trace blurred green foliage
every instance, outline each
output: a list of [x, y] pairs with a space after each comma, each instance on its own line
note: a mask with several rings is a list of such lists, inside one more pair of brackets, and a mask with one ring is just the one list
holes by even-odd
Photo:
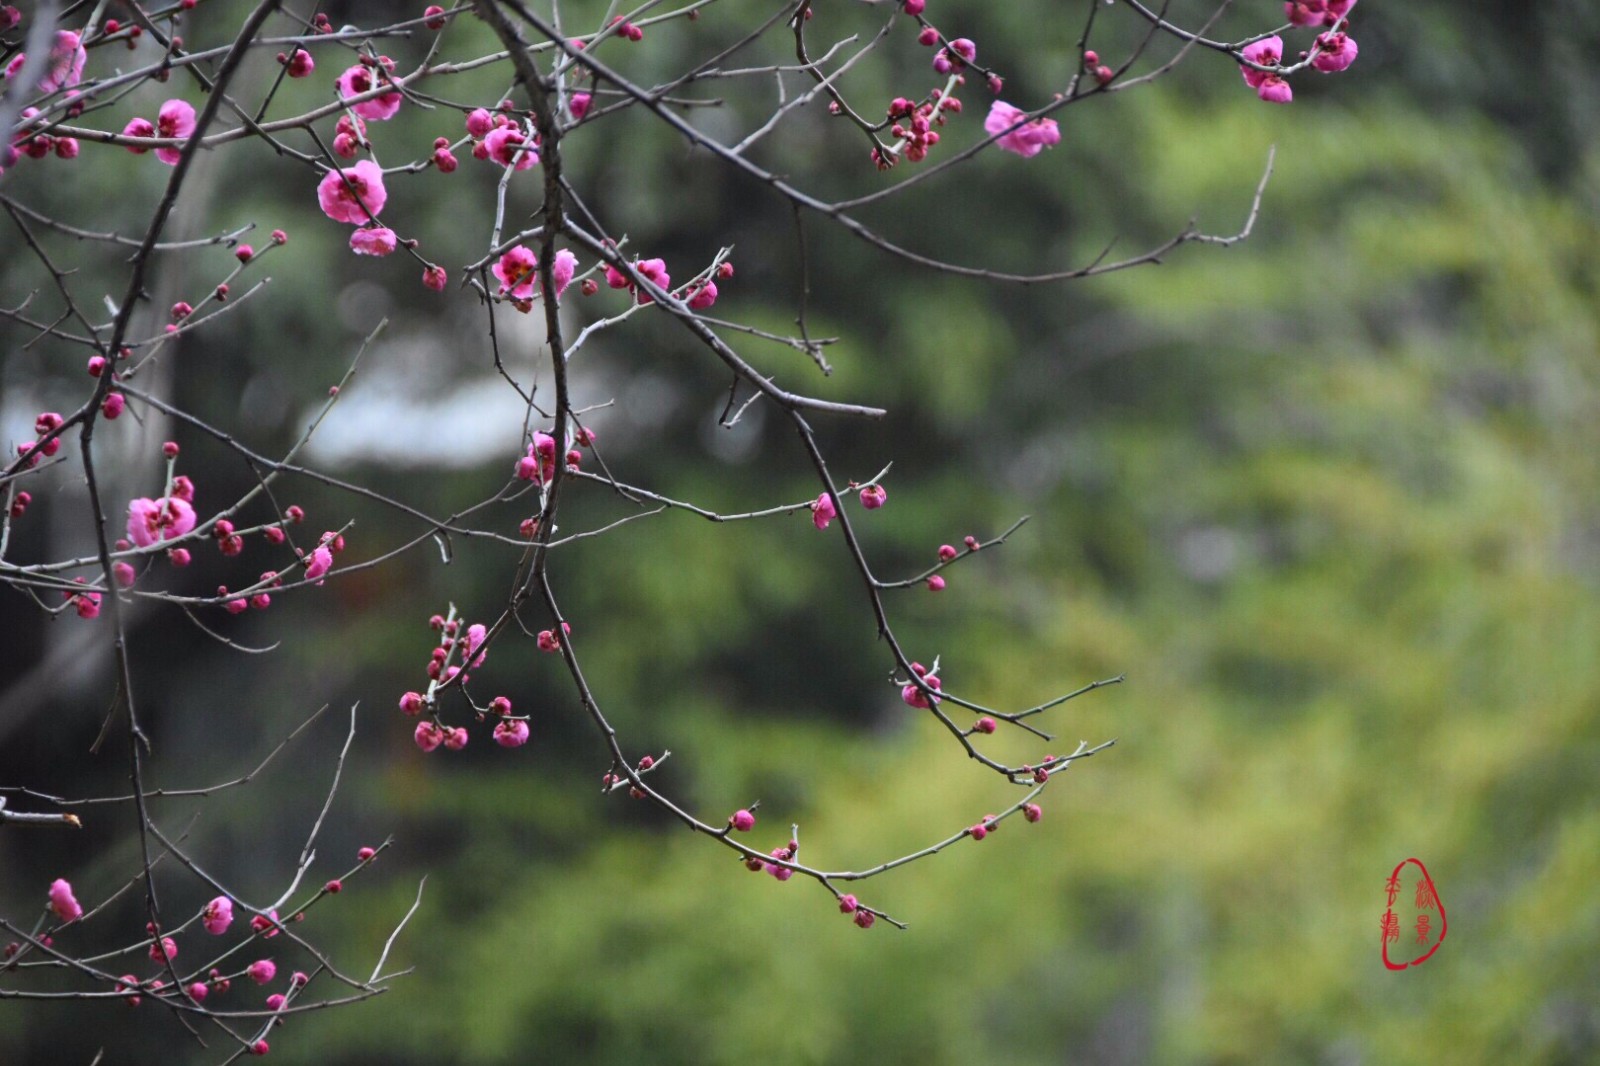
[[[825, 380], [798, 353], [747, 347], [785, 386], [891, 407], [882, 426], [815, 419], [838, 475], [864, 479], [892, 460], [888, 506], [857, 523], [885, 574], [920, 569], [940, 544], [1033, 518], [1008, 545], [956, 567], [939, 597], [914, 589], [890, 601], [903, 641], [957, 692], [1012, 708], [1124, 671], [1129, 681], [1049, 713], [1058, 742], [1119, 740], [1049, 788], [1040, 825], [1022, 822], [856, 889], [913, 928], [856, 930], [812, 884], [752, 875], [717, 848], [596, 787], [608, 761], [555, 664], [525, 643], [499, 646], [482, 678], [537, 713], [529, 749], [419, 758], [392, 704], [426, 662], [426, 616], [452, 598], [477, 619], [502, 602], [511, 555], [473, 549], [447, 567], [422, 554], [258, 625], [285, 649], [248, 662], [200, 640], [181, 655], [144, 632], [169, 750], [200, 752], [220, 716], [230, 739], [210, 754], [258, 750], [316, 704], [362, 702], [362, 731], [328, 852], [396, 832], [399, 845], [315, 918], [356, 971], [429, 877], [422, 905], [392, 961], [417, 970], [372, 1004], [293, 1020], [274, 1041], [290, 1061], [344, 1062], [1581, 1063], [1600, 1057], [1600, 600], [1594, 128], [1572, 117], [1595, 91], [1574, 45], [1596, 41], [1581, 4], [1364, 3], [1360, 62], [1342, 79], [1299, 79], [1292, 108], [1262, 106], [1221, 58], [1201, 53], [1160, 85], [1066, 110], [1061, 147], [1028, 163], [992, 153], [866, 215], [911, 247], [1010, 269], [1048, 269], [1155, 244], [1194, 217], [1213, 234], [1237, 228], [1272, 144], [1277, 167], [1251, 241], [1061, 288], [974, 285], [909, 268], [809, 219], [812, 333], [840, 336]], [[589, 677], [632, 752], [673, 750], [657, 780], [710, 821], [759, 797], [763, 846], [799, 822], [805, 859], [838, 869], [924, 847], [1013, 798], [884, 684], [890, 665], [837, 540], [792, 519], [718, 526], [673, 513], [564, 550], [553, 568]], [[186, 400], [226, 422], [245, 378], [284, 400], [259, 437], [281, 443], [386, 303], [398, 336], [429, 354], [407, 371], [425, 394], [486, 367], [481, 314], [462, 293], [436, 311], [393, 263], [352, 263], [328, 226], [296, 228], [265, 303], [232, 319], [214, 378], [185, 379]], [[739, 272], [717, 309], [780, 330], [793, 318], [798, 273], [787, 210], [642, 118], [622, 116], [605, 136], [571, 138], [571, 173], [614, 228], [686, 269], [731, 242]], [[711, 507], [743, 510], [813, 495], [792, 431], [755, 411], [737, 455], [706, 444], [727, 385], [681, 336], [637, 317], [577, 372], [620, 402], [599, 424], [621, 477]], [[330, 721], [289, 772], [201, 820], [221, 867], [266, 886], [265, 860], [291, 861], [342, 726]], [[1030, 5], [942, 4], [932, 14], [976, 38], [1023, 105], [1060, 86], [1078, 25]], [[1426, 967], [1390, 974], [1378, 958], [1383, 879], [1412, 854], [1428, 864], [1450, 916], [1450, 938]], [[390, 185], [431, 254], [452, 265], [478, 257], [489, 176], [467, 166]], [[805, 112], [757, 158], [840, 196], [873, 188], [872, 174], [848, 166], [861, 138]], [[356, 467], [345, 475], [454, 509], [495, 490], [510, 458], [470, 469]], [[275, 189], [229, 170], [201, 232], [304, 207], [313, 181]], [[733, 38], [735, 5], [624, 55], [645, 81]], [[20, 1052], [134, 1036], [124, 1012], [85, 1034], [51, 1009], [6, 1007]], [[867, 102], [923, 89], [925, 54], [898, 36], [848, 89]], [[308, 487], [304, 502], [396, 541], [391, 519]], [[822, 6], [812, 36], [871, 30], [880, 9]], [[420, 147], [455, 123], [409, 110], [384, 135]], [[628, 513], [589, 488], [571, 498], [573, 530]], [[987, 101], [974, 85], [941, 150], [966, 145]], [[747, 85], [717, 84], [733, 111], [752, 116], [770, 101]], [[1259, 30], [1278, 5], [1250, 4], [1217, 33]], [[1022, 762], [1042, 748], [1002, 732], [995, 753]], [[167, 1025], [159, 1053], [209, 1062]], [[478, 82], [437, 88], [452, 100], [504, 91]], [[1107, 8], [1108, 56], [1133, 28]], [[220, 464], [204, 484], [249, 483]], [[405, 364], [379, 350], [373, 378]], [[355, 311], [329, 314], [330, 285]]]

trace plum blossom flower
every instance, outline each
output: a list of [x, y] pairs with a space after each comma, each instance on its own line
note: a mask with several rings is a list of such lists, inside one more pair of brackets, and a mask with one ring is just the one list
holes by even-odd
[[1285, 4], [1285, 14], [1291, 25], [1300, 26], [1326, 25], [1333, 26], [1346, 16], [1356, 0], [1289, 0]]
[[174, 496], [154, 499], [137, 498], [129, 502], [127, 529], [128, 539], [140, 547], [147, 547], [159, 541], [174, 539], [190, 532], [196, 524], [196, 516], [190, 502]]
[[306, 563], [305, 575], [307, 580], [316, 580], [322, 578], [331, 568], [333, 564], [333, 554], [327, 545], [320, 545], [311, 553], [310, 560]]
[[[195, 112], [192, 106], [183, 100], [173, 99], [165, 102], [158, 113], [157, 134], [164, 138], [188, 139], [196, 128]], [[157, 158], [168, 165], [176, 165], [181, 157], [182, 148], [165, 147], [154, 150]]]
[[88, 620], [96, 618], [100, 614], [102, 596], [99, 592], [87, 591], [75, 595], [69, 594], [67, 598], [71, 601], [79, 617]]
[[576, 271], [577, 263], [576, 255], [568, 249], [560, 249], [555, 253], [552, 266], [552, 280], [555, 286], [556, 295], [559, 298], [570, 284]]
[[62, 30], [56, 32], [49, 56], [46, 71], [39, 81], [38, 90], [44, 93], [53, 93], [59, 89], [79, 85], [86, 60], [86, 50], [82, 44], [80, 35], [76, 32]]
[[263, 985], [270, 983], [276, 975], [276, 965], [272, 959], [260, 959], [250, 964], [246, 971], [248, 976], [258, 984]]
[[502, 166], [522, 170], [529, 169], [539, 161], [538, 153], [523, 131], [511, 124], [494, 130], [485, 137], [483, 142], [489, 157]]
[[[358, 64], [344, 71], [337, 79], [336, 86], [339, 96], [348, 99], [361, 95], [378, 87], [378, 82], [371, 68]], [[352, 110], [360, 117], [371, 120], [384, 121], [393, 117], [399, 109], [403, 98], [400, 92], [391, 90], [373, 98], [352, 105]]]
[[281, 57], [285, 64], [287, 77], [299, 79], [309, 76], [315, 70], [315, 62], [310, 52], [304, 49], [296, 48], [293, 53], [285, 57]]
[[1026, 113], [1015, 107], [997, 99], [992, 105], [985, 123], [985, 130], [992, 135], [1002, 134], [995, 143], [1002, 149], [1026, 158], [1035, 157], [1043, 148], [1055, 146], [1061, 139], [1056, 121], [1047, 118], [1035, 119], [1020, 126], [1016, 124], [1027, 118]]
[[1296, 26], [1316, 25], [1321, 23], [1327, 8], [1326, 0], [1287, 0], [1284, 5], [1285, 15], [1290, 24]]
[[465, 120], [466, 129], [471, 137], [482, 139], [493, 129], [493, 116], [489, 111], [483, 108], [477, 108], [468, 114]]
[[425, 721], [418, 724], [414, 732], [414, 741], [423, 752], [430, 753], [436, 750], [445, 739], [445, 733], [436, 723]]
[[578, 92], [571, 95], [569, 99], [569, 108], [574, 119], [581, 121], [588, 111], [592, 102], [592, 96], [588, 93]]
[[[1241, 66], [1241, 73], [1246, 83], [1257, 91], [1259, 98], [1266, 102], [1289, 103], [1292, 99], [1292, 91], [1287, 82], [1277, 74], [1254, 69], [1247, 66]], [[1283, 43], [1281, 37], [1273, 36], [1246, 46], [1241, 53], [1246, 60], [1259, 65], [1271, 67], [1281, 65], [1283, 53]]]
[[544, 432], [535, 432], [526, 456], [520, 459], [516, 467], [516, 475], [519, 479], [543, 483], [554, 477], [556, 451], [554, 438]]
[[525, 720], [505, 720], [497, 724], [493, 732], [495, 742], [503, 747], [510, 748], [519, 747], [527, 743], [529, 736], [529, 726]]
[[823, 492], [813, 503], [811, 507], [813, 514], [813, 523], [818, 530], [825, 530], [831, 522], [837, 515], [837, 509], [829, 492]]
[[487, 650], [479, 654], [479, 649], [484, 644], [487, 634], [487, 627], [482, 624], [474, 624], [468, 627], [466, 638], [467, 651], [464, 657], [469, 669], [475, 669], [481, 667], [486, 658]]
[[491, 268], [493, 274], [501, 283], [500, 291], [502, 295], [508, 294], [515, 299], [531, 299], [537, 263], [536, 255], [528, 247], [517, 245], [505, 252]]
[[[936, 695], [931, 696], [925, 692], [914, 683], [909, 683], [902, 687], [902, 699], [907, 705], [918, 708], [927, 709], [938, 703], [940, 698]], [[941, 680], [936, 676], [923, 675], [923, 680], [928, 688], [938, 691], [942, 686]]]
[[1356, 41], [1344, 32], [1320, 34], [1316, 39], [1317, 54], [1312, 58], [1312, 65], [1319, 71], [1325, 73], [1336, 73], [1346, 69], [1356, 60], [1359, 50]]
[[329, 171], [320, 181], [318, 187], [318, 201], [324, 213], [334, 221], [362, 225], [380, 213], [387, 199], [381, 168], [371, 160], [361, 160], [348, 168]]
[[397, 246], [397, 236], [393, 230], [385, 227], [359, 228], [353, 232], [350, 241], [351, 250], [357, 254], [379, 257], [388, 255], [395, 251]]
[[228, 896], [218, 896], [208, 903], [202, 914], [202, 923], [207, 932], [213, 935], [222, 935], [227, 931], [233, 919], [233, 904]]
[[692, 285], [687, 294], [687, 302], [689, 307], [695, 310], [703, 310], [715, 305], [719, 292], [714, 280], [708, 279]]
[[84, 910], [74, 896], [71, 884], [64, 879], [57, 879], [49, 886], [49, 907], [62, 922], [73, 922], [82, 916]]
[[[663, 290], [670, 288], [670, 277], [663, 259], [654, 258], [636, 262], [634, 268], [637, 273]], [[653, 297], [640, 286], [636, 293], [637, 302], [642, 305], [653, 302]]]
[[[130, 120], [125, 126], [122, 132], [123, 136], [143, 138], [156, 136], [156, 127], [146, 119], [137, 117]], [[146, 147], [135, 145], [128, 145], [127, 150], [134, 154], [144, 154], [150, 150]]]

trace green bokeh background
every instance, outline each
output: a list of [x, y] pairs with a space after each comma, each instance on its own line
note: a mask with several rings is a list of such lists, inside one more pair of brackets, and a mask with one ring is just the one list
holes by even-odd
[[[1596, 418], [1596, 14], [1583, 4], [1365, 0], [1356, 13], [1362, 58], [1342, 77], [1300, 76], [1291, 108], [1261, 105], [1222, 56], [1200, 52], [1159, 84], [1066, 109], [1060, 147], [1029, 162], [992, 152], [862, 216], [913, 249], [1011, 270], [1048, 270], [1155, 245], [1194, 218], [1211, 234], [1237, 230], [1272, 145], [1277, 165], [1252, 239], [1086, 282], [1016, 289], [916, 270], [810, 218], [810, 329], [834, 337], [831, 378], [783, 347], [740, 347], [787, 388], [891, 409], [881, 424], [813, 418], [838, 476], [865, 479], [893, 461], [886, 509], [850, 513], [883, 575], [913, 574], [945, 543], [1033, 518], [1005, 547], [961, 564], [939, 596], [913, 589], [889, 600], [900, 638], [959, 694], [1015, 708], [1121, 672], [1129, 680], [1048, 713], [1057, 746], [1118, 741], [1050, 786], [1039, 825], [1018, 821], [856, 890], [912, 927], [857, 930], [813, 884], [748, 874], [722, 850], [595, 784], [609, 761], [553, 660], [522, 639], [496, 646], [481, 681], [536, 715], [529, 748], [420, 756], [393, 702], [421, 679], [435, 609], [487, 620], [503, 601], [515, 551], [462, 543], [449, 566], [431, 548], [220, 628], [272, 656], [231, 653], [159, 609], [137, 615], [132, 637], [162, 785], [232, 777], [324, 701], [334, 707], [257, 782], [202, 804], [161, 808], [216, 873], [254, 900], [277, 895], [322, 799], [352, 702], [360, 725], [312, 881], [339, 873], [356, 847], [394, 833], [397, 844], [305, 927], [360, 974], [427, 876], [424, 898], [391, 963], [416, 970], [369, 1004], [295, 1019], [271, 1038], [287, 1062], [1582, 1063], [1600, 1060], [1600, 600], [1600, 418]], [[708, 820], [761, 798], [755, 841], [775, 847], [798, 822], [808, 862], [852, 868], [918, 849], [1016, 798], [899, 698], [841, 543], [801, 517], [721, 526], [669, 513], [561, 551], [551, 569], [590, 679], [630, 752], [673, 750], [656, 780]], [[476, 297], [423, 291], [411, 262], [355, 260], [309, 203], [315, 175], [254, 146], [209, 157], [175, 226], [196, 236], [252, 221], [292, 237], [263, 267], [274, 283], [162, 364], [179, 401], [267, 453], [282, 452], [378, 317], [392, 320], [349, 395], [389, 383], [423, 406], [492, 375]], [[733, 434], [710, 428], [728, 382], [679, 329], [637, 315], [576, 362], [607, 457], [625, 480], [725, 511], [790, 502], [816, 493], [792, 429], [758, 407]], [[800, 275], [785, 206], [640, 114], [583, 127], [569, 140], [568, 173], [612, 228], [686, 275], [728, 243], [738, 268], [716, 310], [774, 330], [790, 327]], [[3, 601], [0, 781], [78, 794], [116, 789], [121, 757], [85, 758], [109, 692], [109, 659], [85, 649], [61, 667], [77, 618], [46, 624], [16, 595]], [[9, 1002], [0, 1006], [0, 1061], [215, 1062], [155, 1009]], [[1006, 74], [1008, 101], [1033, 107], [1065, 84], [1084, 5], [933, 0], [929, 15]], [[362, 428], [412, 445], [403, 463], [327, 458], [324, 466], [445, 514], [496, 491], [518, 447], [515, 422], [492, 457], [451, 454], [455, 426], [424, 417]], [[78, 163], [27, 163], [0, 191], [94, 227], [136, 232], [167, 174], [154, 162], [87, 145]], [[137, 869], [125, 822], [106, 815], [79, 836], [0, 836], [0, 914], [28, 915], [53, 876], [98, 899]], [[495, 173], [464, 155], [461, 172], [392, 178], [385, 219], [452, 271], [483, 254]], [[829, 197], [872, 191], [861, 137], [808, 107], [752, 157]], [[1426, 862], [1449, 913], [1449, 938], [1428, 965], [1393, 974], [1379, 960], [1384, 878], [1409, 855]], [[607, 55], [646, 84], [715, 50], [771, 8], [730, 1]], [[24, 412], [82, 401], [81, 353], [7, 328], [0, 385]], [[903, 24], [844, 87], [864, 111], [932, 87], [926, 57]], [[419, 528], [307, 483], [288, 492], [321, 528], [355, 518], [354, 558], [375, 557]], [[727, 106], [691, 114], [705, 129], [750, 129], [772, 102], [771, 80], [727, 79], [694, 91]], [[220, 446], [177, 430], [204, 509], [249, 488], [250, 476]], [[410, 109], [374, 134], [389, 166], [460, 130], [456, 112]], [[9, 557], [80, 550], [67, 476]], [[232, 261], [222, 251], [160, 259], [154, 307], [210, 287]], [[124, 284], [115, 256], [60, 240], [92, 301]], [[874, 31], [885, 8], [820, 4], [812, 41]], [[12, 228], [0, 240], [0, 297], [10, 306], [39, 281]], [[588, 485], [568, 497], [567, 528], [593, 528], [630, 510]], [[934, 159], [975, 139], [989, 97], [973, 84]], [[499, 73], [426, 83], [451, 102], [497, 100]], [[1097, 46], [1114, 60], [1139, 36], [1126, 10], [1103, 8]], [[1226, 39], [1266, 29], [1280, 5], [1249, 0], [1214, 29]], [[314, 105], [342, 65], [331, 53], [272, 113]], [[105, 114], [108, 129], [194, 88], [177, 78]], [[219, 2], [194, 13], [190, 40], [221, 39], [243, 8]], [[174, 431], [157, 419], [105, 435], [143, 456]], [[81, 938], [133, 939], [143, 918], [132, 901]], [[140, 457], [114, 468], [122, 495], [150, 494], [157, 467]], [[445, 39], [453, 58], [489, 50], [485, 28], [465, 18]], [[367, 25], [412, 14], [411, 7], [361, 2], [328, 10]], [[203, 593], [231, 572], [206, 557], [172, 587]], [[210, 893], [169, 872], [167, 905], [186, 914]], [[621, 306], [605, 289], [568, 307], [574, 326]], [[995, 755], [1025, 762], [1046, 748], [1002, 732]], [[509, 227], [538, 206], [533, 181], [513, 188]], [[568, 28], [598, 20], [598, 5], [567, 4]], [[511, 344], [512, 371], [535, 378], [537, 357]], [[511, 504], [486, 519], [509, 533], [524, 514]], [[1184, 0], [1171, 17], [1196, 26], [1204, 6]], [[787, 61], [782, 37], [747, 63]], [[424, 44], [393, 45], [403, 70]]]

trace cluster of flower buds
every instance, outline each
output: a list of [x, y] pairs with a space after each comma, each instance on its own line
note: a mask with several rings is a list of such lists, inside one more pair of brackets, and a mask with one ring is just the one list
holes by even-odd
[[852, 894], [844, 894], [839, 897], [839, 909], [841, 913], [854, 916], [853, 920], [857, 926], [863, 929], [870, 929], [875, 922], [875, 914], [870, 910], [861, 907], [857, 898]]
[[[665, 292], [670, 290], [671, 280], [664, 260], [657, 258], [637, 260], [632, 264], [633, 272]], [[655, 298], [641, 286], [637, 286], [630, 275], [625, 274], [608, 264], [604, 270], [608, 286], [613, 289], [626, 289], [633, 292], [637, 303], [641, 305], [653, 302]]]
[[62, 441], [59, 431], [66, 420], [57, 412], [41, 412], [36, 418], [34, 426], [37, 440], [31, 443], [20, 443], [15, 447], [19, 457], [27, 456], [26, 465], [33, 468], [41, 458], [53, 457], [60, 449]]
[[[935, 55], [932, 65], [934, 70], [942, 75], [964, 70], [967, 65], [975, 61], [976, 53], [976, 44], [968, 38], [958, 38], [941, 47]], [[924, 44], [931, 43], [926, 40], [927, 30], [921, 39]]]
[[510, 101], [504, 101], [494, 112], [479, 107], [468, 114], [465, 121], [467, 132], [474, 139], [473, 157], [480, 160], [491, 160], [503, 167], [525, 170], [538, 163], [540, 139], [530, 124], [525, 129], [513, 115]]
[[[745, 859], [746, 868], [753, 872], [766, 872], [780, 882], [789, 880], [795, 872], [792, 868], [763, 860], [757, 856], [750, 856]], [[795, 862], [798, 852], [799, 844], [797, 840], [792, 839], [784, 846], [773, 849], [769, 852], [770, 857], [785, 862]]]
[[[204, 1003], [210, 995], [229, 993], [234, 979], [243, 977], [261, 986], [269, 985], [279, 976], [279, 966], [271, 957], [257, 959], [229, 975], [212, 966], [206, 978], [181, 985], [181, 994], [194, 1004]], [[112, 988], [134, 1007], [142, 1001], [141, 992], [162, 998], [179, 996], [179, 988], [158, 977], [143, 979], [130, 972], [115, 979]], [[75, 897], [71, 883], [59, 878], [48, 887], [48, 909], [64, 925], [83, 919], [85, 910]], [[214, 937], [227, 934], [234, 920], [234, 901], [225, 894], [208, 901], [198, 917], [203, 930]], [[144, 926], [148, 941], [146, 953], [151, 962], [168, 970], [181, 951], [175, 937], [164, 935], [153, 921]], [[265, 939], [277, 936], [280, 921], [276, 910], [253, 916], [250, 923], [251, 936]], [[310, 975], [297, 970], [289, 976], [288, 990], [291, 994], [309, 985]], [[278, 1011], [286, 1005], [288, 996], [275, 992], [266, 998], [267, 1010]], [[363, 865], [376, 856], [376, 848], [362, 847], [357, 855]], [[324, 885], [326, 895], [342, 892], [343, 883], [335, 878]], [[9, 959], [21, 950], [21, 945], [13, 942], [6, 947], [4, 956]], [[34, 938], [45, 947], [53, 946], [52, 937], [46, 934]], [[266, 1054], [265, 1041], [258, 1041], [253, 1047], [253, 1054]], [[307, 912], [300, 910], [287, 920], [297, 922], [304, 920]]]
[[[486, 658], [487, 627], [481, 624], [465, 626], [454, 617], [449, 618], [436, 614], [429, 619], [430, 627], [439, 632], [439, 643], [432, 650], [426, 672], [431, 682], [428, 695], [413, 691], [404, 692], [398, 702], [399, 709], [408, 717], [416, 717], [431, 709], [434, 687], [459, 678], [464, 684], [471, 676], [464, 671], [480, 668]], [[520, 747], [529, 740], [529, 726], [525, 717], [514, 717], [511, 699], [503, 695], [494, 697], [478, 714], [478, 721], [494, 718], [493, 739], [502, 747]], [[441, 747], [458, 752], [467, 746], [469, 735], [465, 728], [444, 725], [435, 712], [415, 726], [412, 739], [423, 752], [432, 752]]]
[[[908, 705], [916, 708], [929, 709], [939, 702], [939, 696], [929, 694], [914, 682], [907, 682], [901, 689], [902, 700]], [[939, 677], [918, 662], [913, 662], [910, 669], [928, 688], [936, 692], [941, 689], [942, 683]]]
[[[1325, 75], [1342, 72], [1352, 65], [1359, 53], [1357, 42], [1346, 32], [1348, 15], [1356, 0], [1290, 0], [1285, 5], [1285, 13], [1292, 25], [1304, 27], [1329, 27], [1328, 31], [1317, 34], [1311, 49], [1300, 53], [1300, 58]], [[1287, 80], [1271, 68], [1282, 67], [1285, 53], [1283, 38], [1274, 35], [1247, 45], [1238, 53], [1249, 65], [1241, 64], [1241, 73], [1246, 83], [1264, 102], [1285, 103], [1292, 102], [1293, 94]]]
[[291, 78], [302, 78], [310, 75], [315, 70], [315, 64], [310, 52], [304, 49], [297, 48], [291, 53], [278, 53], [276, 58], [279, 63], [284, 66], [287, 76]]
[[622, 16], [614, 16], [608, 25], [617, 26], [617, 35], [633, 42], [638, 42], [643, 39], [644, 33], [642, 28], [625, 20]]

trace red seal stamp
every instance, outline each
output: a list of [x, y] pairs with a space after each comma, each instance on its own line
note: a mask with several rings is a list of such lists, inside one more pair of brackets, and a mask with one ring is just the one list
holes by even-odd
[[[1395, 867], [1385, 885], [1386, 909], [1381, 920], [1383, 964], [1390, 970], [1401, 970], [1426, 962], [1438, 950], [1447, 932], [1446, 913], [1435, 885], [1421, 861], [1415, 858], [1408, 858]], [[1416, 867], [1414, 873], [1407, 870], [1412, 866]]]

